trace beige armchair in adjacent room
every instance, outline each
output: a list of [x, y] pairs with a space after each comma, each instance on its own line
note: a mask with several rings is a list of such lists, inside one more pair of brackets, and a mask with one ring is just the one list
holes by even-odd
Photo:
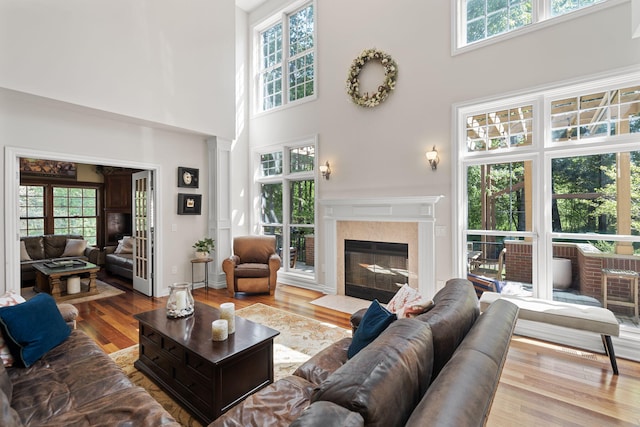
[[236, 292], [259, 293], [268, 293], [273, 296], [276, 287], [277, 273], [281, 265], [281, 260], [276, 251], [276, 236], [242, 236], [234, 238], [233, 247], [233, 255], [223, 261], [222, 266], [226, 275], [227, 289], [230, 296], [234, 296]]

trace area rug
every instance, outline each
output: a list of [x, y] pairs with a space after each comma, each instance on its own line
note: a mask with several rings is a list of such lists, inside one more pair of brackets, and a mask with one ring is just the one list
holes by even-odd
[[310, 302], [311, 304], [327, 308], [349, 314], [352, 314], [363, 308], [369, 308], [371, 301], [361, 299], [343, 295], [326, 295]]
[[[276, 380], [291, 374], [299, 365], [330, 344], [345, 337], [351, 336], [351, 331], [299, 315], [289, 313], [260, 303], [256, 303], [250, 306], [236, 311], [237, 315], [280, 331], [280, 335], [274, 339], [274, 376]], [[133, 383], [146, 389], [181, 425], [198, 427], [202, 425], [190, 416], [188, 412], [175, 402], [154, 383], [132, 365], [138, 359], [138, 344], [109, 355], [124, 371]]]
[[[112, 286], [107, 283], [100, 280], [96, 280], [96, 286], [99, 293], [91, 295], [85, 296], [80, 296], [76, 298], [65, 300], [62, 302], [73, 304], [90, 301], [113, 296], [118, 295], [125, 292]], [[32, 287], [27, 288], [21, 288], [21, 295], [27, 300], [36, 295], [36, 293]]]

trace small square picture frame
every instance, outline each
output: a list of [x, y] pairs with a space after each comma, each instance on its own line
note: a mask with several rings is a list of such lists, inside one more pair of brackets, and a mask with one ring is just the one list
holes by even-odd
[[178, 183], [178, 187], [185, 188], [199, 188], [199, 169], [195, 168], [182, 167], [178, 167], [177, 174]]
[[198, 194], [191, 194], [179, 193], [177, 203], [177, 215], [200, 215], [201, 213], [202, 195]]

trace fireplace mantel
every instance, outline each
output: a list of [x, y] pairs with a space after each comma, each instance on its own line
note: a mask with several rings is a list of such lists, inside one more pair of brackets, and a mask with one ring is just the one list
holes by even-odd
[[417, 287], [421, 294], [426, 296], [433, 295], [436, 289], [435, 276], [435, 204], [444, 196], [425, 196], [423, 197], [406, 197], [321, 200], [320, 203], [323, 208], [324, 242], [323, 261], [325, 268], [325, 292], [329, 294], [337, 294], [345, 291], [338, 288], [338, 264], [337, 255], [342, 241], [338, 242], [337, 225], [339, 221], [372, 222], [408, 222], [417, 224], [417, 235], [419, 257], [417, 272]]

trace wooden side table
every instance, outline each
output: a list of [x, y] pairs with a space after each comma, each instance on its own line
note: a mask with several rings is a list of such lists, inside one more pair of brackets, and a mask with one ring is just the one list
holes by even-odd
[[208, 257], [206, 258], [196, 258], [190, 260], [191, 264], [192, 274], [192, 292], [194, 289], [194, 268], [195, 264], [204, 264], [204, 282], [207, 294], [208, 292], [209, 279], [208, 274], [208, 264], [214, 260]]
[[[602, 269], [603, 281], [603, 297], [604, 307], [608, 309], [608, 305], [615, 305], [629, 307], [634, 307], [634, 318], [637, 323], [639, 320], [638, 293], [638, 279], [640, 275], [639, 273], [635, 271], [614, 269]], [[630, 300], [624, 300], [610, 299], [608, 296], [608, 279], [612, 278], [623, 279], [629, 280], [631, 296]]]

